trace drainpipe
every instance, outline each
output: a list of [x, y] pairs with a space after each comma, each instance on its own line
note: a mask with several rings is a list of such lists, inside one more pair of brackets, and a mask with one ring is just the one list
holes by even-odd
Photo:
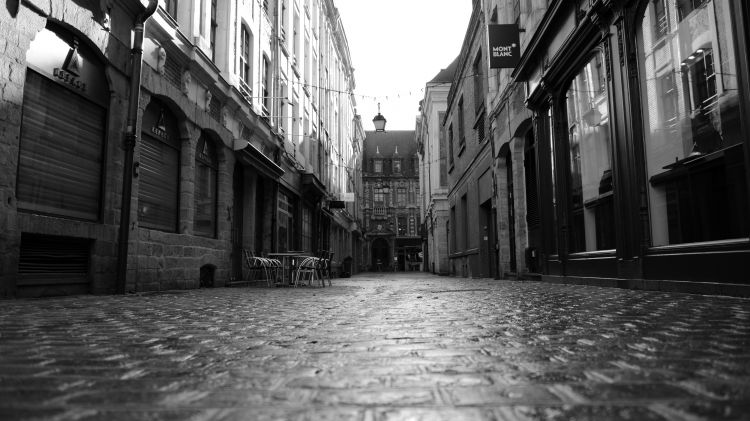
[[158, 5], [158, 0], [149, 0], [148, 6], [136, 17], [133, 29], [134, 33], [133, 44], [131, 52], [132, 66], [129, 102], [127, 118], [127, 125], [124, 143], [125, 154], [118, 242], [118, 256], [116, 292], [123, 295], [126, 291], [126, 284], [131, 203], [133, 170], [134, 148], [137, 141], [137, 121], [140, 99], [140, 93], [144, 30], [144, 23], [155, 11]]

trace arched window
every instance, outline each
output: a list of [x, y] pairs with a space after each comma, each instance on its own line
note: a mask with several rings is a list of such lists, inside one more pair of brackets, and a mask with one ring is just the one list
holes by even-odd
[[172, 232], [177, 232], [179, 197], [179, 173], [181, 141], [177, 125], [177, 120], [164, 104], [157, 100], [152, 100], [144, 112], [142, 126], [142, 141], [140, 145], [140, 172], [138, 213], [140, 226], [155, 229]]
[[745, 238], [750, 231], [745, 161], [747, 134], [740, 131], [740, 102], [738, 76], [739, 70], [731, 18], [732, 2], [725, 0], [652, 0], [644, 10], [637, 32], [643, 134], [650, 207], [651, 239], [654, 246]]
[[107, 113], [109, 98], [108, 87], [103, 66], [92, 50], [79, 41], [77, 37], [51, 23], [33, 41], [27, 54], [28, 67], [25, 80], [18, 163], [17, 194], [19, 210], [94, 221], [100, 218]]
[[204, 132], [201, 136], [198, 142], [195, 155], [195, 188], [194, 192], [195, 210], [193, 232], [197, 235], [212, 237], [216, 236], [218, 163], [216, 146]]

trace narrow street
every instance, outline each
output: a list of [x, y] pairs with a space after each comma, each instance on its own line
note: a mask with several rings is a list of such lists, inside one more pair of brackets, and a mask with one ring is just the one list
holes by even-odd
[[750, 300], [743, 299], [501, 280], [448, 278], [419, 273], [379, 273], [334, 280], [333, 288], [220, 288], [115, 296], [79, 296], [2, 302], [0, 317], [0, 420], [32, 419], [119, 420], [123, 419], [226, 420], [300, 419], [305, 420], [465, 420], [482, 419], [515, 420], [619, 419], [648, 420], [747, 419], [750, 413]]

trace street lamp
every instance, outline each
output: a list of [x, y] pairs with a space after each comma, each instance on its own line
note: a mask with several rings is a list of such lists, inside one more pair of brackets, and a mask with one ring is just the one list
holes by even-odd
[[378, 113], [372, 120], [375, 126], [376, 132], [385, 132], [385, 128], [386, 120], [384, 116], [380, 113], [380, 103], [378, 103]]

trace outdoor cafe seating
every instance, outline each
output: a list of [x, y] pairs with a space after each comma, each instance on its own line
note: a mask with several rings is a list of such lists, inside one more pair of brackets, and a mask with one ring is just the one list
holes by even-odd
[[321, 250], [316, 256], [304, 251], [292, 251], [268, 253], [267, 257], [255, 255], [250, 249], [243, 249], [244, 262], [247, 270], [246, 280], [251, 282], [265, 280], [268, 287], [281, 286], [317, 286], [324, 287], [326, 279], [329, 286], [332, 286], [331, 275], [331, 265], [334, 253], [330, 251]]

